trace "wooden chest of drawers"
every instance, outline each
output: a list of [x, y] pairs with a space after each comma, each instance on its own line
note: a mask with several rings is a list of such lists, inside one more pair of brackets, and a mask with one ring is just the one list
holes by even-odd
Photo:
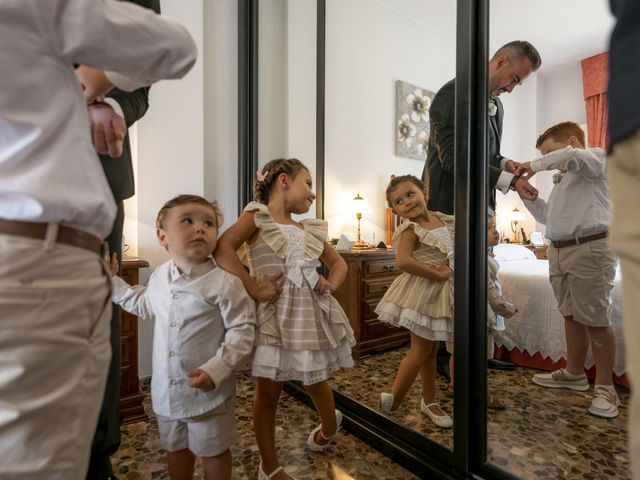
[[396, 347], [409, 341], [409, 333], [406, 329], [389, 327], [378, 320], [375, 314], [375, 309], [379, 301], [397, 276], [401, 273], [395, 264], [395, 253], [390, 250], [371, 250], [359, 252], [339, 252], [346, 261], [348, 268], [347, 277], [339, 289], [332, 293], [347, 314], [351, 325], [354, 331], [357, 343], [353, 350], [353, 355], [356, 359], [363, 355]]
[[[120, 398], [120, 416], [123, 424], [147, 419], [142, 403], [145, 397], [140, 391], [138, 371], [138, 318], [131, 314], [121, 309], [121, 375]], [[122, 262], [122, 278], [131, 285], [139, 284], [139, 269], [150, 266], [145, 260], [134, 258], [125, 258]]]

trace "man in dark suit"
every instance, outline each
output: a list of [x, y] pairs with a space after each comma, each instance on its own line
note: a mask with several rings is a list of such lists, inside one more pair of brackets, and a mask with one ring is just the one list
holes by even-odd
[[640, 480], [640, 356], [638, 348], [640, 341], [640, 301], [638, 295], [640, 288], [640, 224], [635, 220], [640, 199], [640, 96], [637, 89], [640, 84], [640, 66], [632, 59], [637, 58], [637, 50], [640, 43], [640, 3], [636, 0], [611, 0], [610, 5], [616, 21], [611, 38], [609, 57], [609, 80], [608, 97], [609, 101], [608, 128], [610, 138], [608, 168], [613, 215], [610, 231], [610, 247], [619, 256], [623, 279], [622, 286], [623, 313], [627, 376], [631, 384], [631, 398], [629, 402], [629, 457], [631, 461], [632, 479]]
[[[103, 101], [88, 106], [94, 144], [100, 156], [100, 160], [118, 208], [116, 219], [111, 232], [107, 239], [110, 252], [115, 252], [120, 263], [122, 258], [122, 243], [124, 216], [123, 201], [135, 194], [135, 186], [129, 136], [122, 133], [144, 115], [148, 108], [148, 95], [149, 87], [145, 87], [131, 92], [126, 92], [116, 89], [112, 90]], [[110, 458], [120, 447], [120, 399], [121, 329], [119, 308], [114, 304], [111, 325], [111, 340], [112, 354], [103, 401], [93, 442], [87, 480], [106, 480], [117, 478], [113, 475]], [[160, 13], [160, 0], [127, 0], [144, 7]]]
[[[502, 133], [503, 107], [498, 95], [505, 92], [509, 93], [541, 65], [540, 55], [532, 44], [525, 41], [513, 41], [498, 49], [489, 62], [489, 122], [488, 135], [490, 204], [495, 210], [495, 190], [499, 188], [504, 194], [510, 190], [517, 190], [521, 197], [532, 199], [537, 198], [537, 190], [525, 179], [514, 175], [518, 164], [500, 155], [500, 145]], [[428, 209], [449, 214], [454, 214], [454, 176], [455, 154], [454, 148], [455, 132], [454, 118], [455, 112], [455, 78], [444, 85], [434, 96], [430, 109], [430, 134], [427, 158], [422, 177], [429, 190]], [[450, 355], [441, 347], [438, 353], [438, 371], [449, 378], [448, 360]], [[513, 364], [507, 364], [492, 359], [490, 366], [497, 368], [514, 368]]]
[[[503, 107], [498, 95], [505, 92], [510, 93], [516, 86], [521, 85], [528, 76], [540, 66], [541, 60], [537, 50], [527, 41], [515, 41], [502, 46], [489, 61], [489, 81], [490, 95], [488, 140], [490, 169], [489, 174], [490, 191], [498, 189], [506, 193], [511, 189], [522, 191], [527, 196], [537, 195], [537, 191], [523, 178], [514, 178], [517, 163], [500, 155], [500, 146], [502, 131]], [[454, 174], [455, 154], [454, 150], [455, 78], [444, 85], [435, 95], [430, 108], [430, 136], [426, 162], [423, 172], [422, 179], [429, 187], [428, 209], [449, 214], [454, 214]], [[491, 199], [492, 207], [495, 207], [495, 200]]]

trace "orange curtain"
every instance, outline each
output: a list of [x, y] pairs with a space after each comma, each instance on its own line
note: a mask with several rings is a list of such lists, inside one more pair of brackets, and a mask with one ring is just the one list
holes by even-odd
[[583, 91], [586, 104], [588, 139], [588, 146], [606, 149], [608, 145], [607, 120], [608, 114], [607, 85], [608, 87], [608, 53], [607, 52], [585, 59], [581, 61], [583, 76]]

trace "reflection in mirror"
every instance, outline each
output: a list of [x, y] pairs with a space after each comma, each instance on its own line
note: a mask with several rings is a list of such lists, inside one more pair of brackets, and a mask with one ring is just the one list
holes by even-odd
[[[588, 123], [598, 118], [598, 107], [606, 112], [606, 53], [612, 20], [605, 0], [521, 3], [516, 14], [510, 1], [496, 0], [490, 3], [490, 55], [511, 39], [524, 39], [536, 46], [542, 58], [542, 67], [512, 93], [508, 90], [501, 95], [504, 111], [501, 154], [520, 163], [532, 161], [517, 171], [525, 177], [539, 171], [528, 180], [537, 191], [537, 201], [520, 200], [517, 192], [497, 193], [496, 217], [490, 220], [486, 245], [495, 244], [499, 235], [503, 239], [488, 256], [489, 327], [493, 338], [489, 348], [492, 358], [515, 363], [490, 362], [488, 373], [489, 406], [499, 407], [488, 411], [488, 461], [521, 478], [630, 478], [626, 436], [628, 391], [626, 382], [622, 336], [620, 275], [606, 245], [607, 213], [600, 217], [582, 214], [586, 211], [610, 212], [602, 150], [587, 150], [583, 147], [605, 147], [604, 141]], [[556, 131], [550, 140], [535, 141], [549, 127], [568, 121], [576, 124]], [[566, 158], [572, 158], [585, 169], [566, 167]], [[539, 161], [540, 156], [566, 147], [570, 148]], [[590, 133], [585, 141], [580, 126]], [[583, 181], [588, 167], [590, 179]], [[601, 123], [596, 129], [606, 131]]]
[[[347, 312], [358, 342], [354, 350], [356, 367], [336, 374], [334, 385], [340, 392], [449, 448], [453, 446], [452, 420], [454, 403], [447, 393], [448, 381], [435, 373], [435, 360], [440, 340], [452, 340], [452, 276], [447, 257], [453, 248], [451, 216], [426, 212], [426, 200], [422, 185], [412, 180], [401, 181], [390, 190], [395, 208], [390, 210], [385, 193], [391, 175], [422, 177], [430, 129], [429, 109], [434, 93], [455, 76], [455, 2], [412, 0], [326, 0], [325, 209], [331, 238], [345, 237], [341, 243], [348, 249], [360, 230], [360, 239], [377, 248], [340, 251], [348, 266], [348, 277], [335, 296]], [[355, 196], [361, 197], [359, 208], [353, 205]], [[400, 217], [410, 221], [401, 224]]]
[[[259, 0], [258, 79], [258, 161], [260, 168], [273, 158], [298, 158], [309, 168], [312, 178], [315, 179], [316, 157], [316, 24], [317, 0]], [[305, 216], [313, 216], [314, 208]]]

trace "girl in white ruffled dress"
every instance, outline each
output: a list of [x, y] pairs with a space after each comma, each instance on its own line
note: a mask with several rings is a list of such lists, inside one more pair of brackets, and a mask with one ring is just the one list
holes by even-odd
[[392, 178], [386, 191], [387, 201], [394, 212], [405, 220], [395, 231], [392, 242], [396, 253], [396, 264], [404, 273], [396, 278], [379, 303], [376, 310], [379, 320], [388, 324], [405, 328], [410, 331], [410, 348], [398, 369], [391, 393], [380, 393], [379, 408], [384, 414], [390, 414], [399, 407], [420, 372], [422, 383], [421, 411], [439, 427], [450, 428], [453, 424], [452, 418], [441, 409], [435, 398], [436, 355], [439, 341], [451, 342], [453, 338], [453, 296], [452, 273], [449, 262], [453, 255], [453, 216], [428, 211], [426, 206], [427, 190], [419, 179], [411, 175]]
[[[255, 187], [256, 202], [251, 202], [236, 222], [221, 236], [214, 256], [219, 265], [239, 277], [250, 295], [258, 302], [255, 350], [252, 361], [252, 373], [257, 379], [253, 418], [253, 426], [261, 458], [258, 479], [291, 479], [279, 463], [275, 445], [275, 421], [277, 405], [284, 381], [300, 380], [310, 395], [322, 421], [310, 434], [307, 443], [312, 451], [324, 451], [335, 437], [343, 417], [335, 408], [332, 390], [328, 378], [333, 371], [354, 365], [350, 350], [355, 343], [353, 332], [345, 313], [331, 294], [343, 281], [347, 272], [346, 263], [327, 241], [327, 221], [310, 219], [298, 222], [292, 219], [292, 214], [306, 214], [315, 198], [309, 170], [298, 159], [277, 159], [268, 163], [258, 172]], [[250, 272], [246, 272], [236, 251], [244, 246]], [[321, 260], [331, 273], [326, 278], [316, 273]]]

